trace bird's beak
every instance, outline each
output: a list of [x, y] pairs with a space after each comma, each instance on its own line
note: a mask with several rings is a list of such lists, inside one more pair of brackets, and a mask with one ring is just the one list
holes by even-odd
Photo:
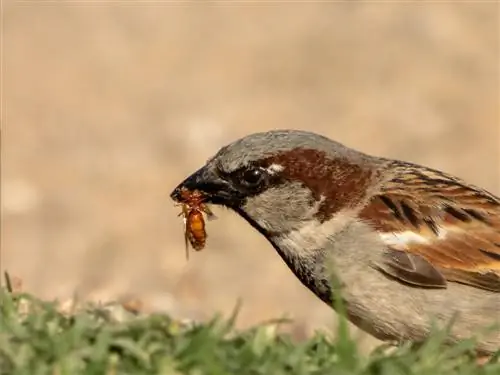
[[177, 202], [181, 202], [182, 197], [181, 193], [183, 190], [192, 191], [198, 190], [202, 195], [205, 202], [215, 204], [230, 206], [233, 201], [237, 196], [236, 192], [232, 189], [230, 184], [218, 175], [213, 169], [208, 166], [205, 166], [200, 169], [188, 177], [175, 188], [170, 195], [171, 199]]

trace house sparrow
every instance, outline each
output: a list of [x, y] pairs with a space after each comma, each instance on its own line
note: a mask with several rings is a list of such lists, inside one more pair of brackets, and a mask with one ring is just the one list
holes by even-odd
[[206, 203], [225, 206], [235, 211], [265, 237], [300, 281], [330, 307], [340, 294], [349, 320], [357, 326], [380, 340], [422, 342], [429, 334], [434, 323], [444, 327], [453, 321], [447, 342], [452, 343], [486, 332], [478, 338], [477, 354], [489, 355], [500, 348], [500, 330], [492, 325], [500, 322], [500, 199], [485, 190], [445, 173], [412, 163], [371, 156], [357, 151], [317, 134], [294, 130], [278, 130], [249, 135], [224, 147], [201, 168], [180, 184], [170, 196], [178, 202], [182, 189], [201, 191]]

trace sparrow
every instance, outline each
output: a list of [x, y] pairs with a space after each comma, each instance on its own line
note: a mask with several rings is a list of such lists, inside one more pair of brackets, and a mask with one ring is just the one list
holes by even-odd
[[408, 162], [373, 156], [355, 150], [319, 134], [298, 130], [272, 130], [248, 135], [223, 147], [202, 167], [179, 184], [170, 195], [174, 201], [179, 201], [183, 190], [200, 191], [205, 203], [227, 207], [240, 215], [267, 240], [298, 279], [322, 301], [335, 308], [338, 298], [342, 301], [348, 319], [362, 330], [383, 341], [420, 343], [426, 340], [435, 327], [448, 327], [447, 343], [452, 344], [472, 337], [476, 338], [478, 355], [490, 355], [500, 349], [500, 290], [500, 199], [487, 191], [444, 172]]

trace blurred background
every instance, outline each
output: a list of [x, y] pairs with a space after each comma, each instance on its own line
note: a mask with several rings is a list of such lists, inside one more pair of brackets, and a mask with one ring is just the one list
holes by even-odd
[[240, 299], [242, 304], [237, 323], [241, 328], [284, 316], [295, 320], [288, 328], [297, 337], [305, 337], [316, 329], [333, 329], [336, 316], [298, 282], [266, 241], [233, 213], [214, 209], [219, 219], [208, 223], [209, 238], [205, 250], [185, 259], [182, 221], [168, 195], [175, 185], [201, 165], [222, 146], [249, 133], [279, 128], [292, 128], [316, 131], [367, 153], [412, 161], [447, 171], [499, 194], [499, 93], [500, 75], [499, 2], [416, 3], [376, 2], [315, 3], [239, 2], [210, 5], [204, 3], [119, 1], [109, 2], [53, 2], [4, 0], [3, 19], [3, 87], [1, 195], [1, 268], [22, 279], [25, 290], [44, 298], [66, 299], [76, 295], [88, 300], [140, 299], [143, 311], [166, 311], [180, 318], [207, 319], [217, 312], [229, 316]]

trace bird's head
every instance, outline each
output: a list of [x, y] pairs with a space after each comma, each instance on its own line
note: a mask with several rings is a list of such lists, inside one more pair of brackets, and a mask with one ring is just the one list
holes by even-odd
[[373, 174], [372, 159], [363, 154], [317, 134], [298, 130], [277, 130], [261, 133], [255, 133], [235, 141], [219, 150], [204, 166], [183, 181], [171, 194], [172, 199], [178, 200], [182, 189], [201, 191], [207, 203], [225, 206], [235, 211], [269, 239], [276, 236], [283, 236], [299, 229], [309, 222], [317, 222], [322, 223], [329, 220], [339, 211], [357, 205], [364, 197]]

